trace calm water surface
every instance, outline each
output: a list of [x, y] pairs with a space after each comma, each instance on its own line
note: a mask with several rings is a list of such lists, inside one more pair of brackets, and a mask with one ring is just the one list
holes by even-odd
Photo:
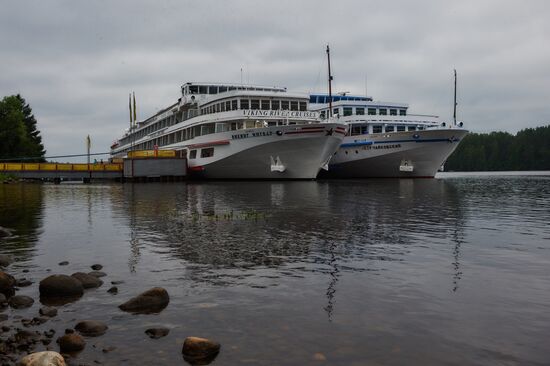
[[[359, 180], [320, 182], [209, 182], [205, 183], [56, 185], [22, 184], [0, 186], [0, 226], [10, 229], [13, 235], [0, 241], [0, 252], [13, 254], [19, 260], [8, 269], [12, 275], [32, 279], [36, 284], [18, 291], [37, 300], [31, 309], [4, 311], [10, 316], [35, 317], [39, 307], [37, 283], [48, 274], [87, 271], [93, 263], [101, 263], [108, 275], [102, 288], [87, 291], [82, 300], [60, 307], [58, 316], [41, 327], [61, 332], [83, 318], [105, 321], [110, 327], [104, 336], [88, 339], [87, 347], [78, 358], [84, 362], [99, 361], [109, 365], [184, 364], [180, 351], [184, 338], [191, 335], [217, 339], [223, 347], [214, 365], [489, 365], [549, 365], [550, 357], [550, 176], [466, 176], [447, 174], [441, 179], [415, 180]], [[172, 298], [167, 308], [158, 315], [131, 315], [118, 310], [117, 305], [152, 286], [164, 286]], [[170, 327], [170, 335], [154, 341], [143, 332], [154, 325]], [[123, 280], [117, 296], [105, 292], [114, 280]], [[106, 355], [100, 350], [108, 345], [118, 347]], [[57, 265], [64, 260], [71, 262], [67, 267]]]

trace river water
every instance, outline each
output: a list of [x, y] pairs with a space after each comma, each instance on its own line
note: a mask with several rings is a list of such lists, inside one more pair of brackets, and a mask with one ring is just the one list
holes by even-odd
[[[444, 174], [439, 179], [278, 182], [203, 182], [128, 184], [13, 184], [0, 186], [0, 225], [13, 233], [0, 241], [0, 252], [13, 254], [17, 260], [7, 271], [17, 278], [25, 277], [35, 283], [18, 291], [37, 300], [29, 310], [4, 310], [10, 321], [38, 315], [38, 282], [49, 274], [88, 271], [93, 263], [101, 263], [107, 275], [101, 288], [87, 291], [79, 301], [59, 307], [59, 315], [40, 327], [57, 330], [57, 336], [83, 318], [104, 321], [110, 328], [104, 336], [87, 339], [87, 345], [76, 361], [90, 364], [95, 361], [111, 365], [184, 364], [180, 349], [186, 336], [206, 337], [221, 342], [222, 348], [213, 365], [549, 365], [550, 357], [550, 176], [511, 176]], [[157, 315], [130, 315], [119, 310], [117, 305], [153, 286], [164, 286], [171, 296], [169, 306]], [[157, 326], [170, 327], [170, 335], [153, 341], [144, 334], [145, 329]], [[111, 281], [121, 281], [118, 295], [107, 293]], [[102, 353], [104, 347], [117, 347], [112, 352]], [[57, 265], [66, 259], [68, 266]]]

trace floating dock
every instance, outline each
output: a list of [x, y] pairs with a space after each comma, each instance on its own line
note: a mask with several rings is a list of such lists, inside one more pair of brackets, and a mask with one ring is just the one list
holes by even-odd
[[162, 150], [158, 151], [130, 151], [128, 158], [120, 159], [114, 159], [114, 162], [106, 163], [74, 164], [70, 163], [0, 163], [0, 172], [13, 175], [19, 178], [42, 180], [50, 180], [58, 183], [64, 180], [81, 180], [86, 183], [95, 180], [109, 180], [122, 181], [126, 180], [139, 181], [171, 181], [184, 179], [187, 174], [187, 158], [178, 157], [175, 151]]

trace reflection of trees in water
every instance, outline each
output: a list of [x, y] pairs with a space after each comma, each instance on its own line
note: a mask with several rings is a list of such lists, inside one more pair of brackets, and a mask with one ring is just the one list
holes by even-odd
[[6, 228], [12, 232], [12, 236], [0, 240], [2, 252], [11, 252], [15, 255], [20, 256], [24, 258], [30, 255], [39, 234], [38, 229], [42, 226], [43, 196], [42, 185], [38, 184], [5, 184], [0, 186], [0, 226]]

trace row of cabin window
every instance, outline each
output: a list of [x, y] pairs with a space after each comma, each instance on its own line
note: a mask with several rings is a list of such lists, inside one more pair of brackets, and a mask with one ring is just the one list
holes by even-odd
[[236, 90], [243, 90], [264, 91], [269, 91], [278, 90], [282, 91], [285, 89], [263, 88], [255, 87], [223, 86], [218, 86], [196, 85], [187, 86], [187, 89], [184, 89], [184, 94], [216, 94]]
[[[365, 115], [365, 109], [367, 109], [367, 115], [388, 115], [388, 108], [375, 108], [353, 107], [341, 107], [339, 108], [333, 108], [333, 115], [341, 115], [345, 116], [358, 115]], [[406, 116], [406, 109], [395, 109], [391, 108], [389, 111], [389, 115], [395, 115]], [[323, 119], [326, 115], [326, 111], [322, 111], [321, 116]]]
[[121, 140], [120, 143], [122, 145], [129, 143], [133, 140], [137, 140], [157, 130], [174, 125], [178, 122], [174, 114], [168, 117], [156, 122], [149, 125], [145, 128], [138, 131], [133, 135], [128, 136]]
[[[201, 151], [200, 157], [203, 158], [211, 157], [214, 156], [214, 148], [212, 147], [210, 148], [202, 148]], [[196, 159], [197, 154], [197, 150], [190, 150], [189, 155], [189, 159]]]
[[302, 101], [277, 100], [257, 99], [236, 99], [210, 105], [201, 109], [201, 114], [206, 114], [223, 112], [227, 111], [243, 109], [246, 110], [250, 109], [253, 110], [280, 110], [303, 111], [307, 111], [307, 103]]
[[372, 133], [376, 133], [393, 132], [397, 131], [398, 132], [412, 131], [423, 130], [424, 128], [423, 126], [409, 125], [408, 126], [404, 125], [370, 125], [372, 126], [366, 125], [352, 125], [350, 133], [352, 135], [360, 135]]

